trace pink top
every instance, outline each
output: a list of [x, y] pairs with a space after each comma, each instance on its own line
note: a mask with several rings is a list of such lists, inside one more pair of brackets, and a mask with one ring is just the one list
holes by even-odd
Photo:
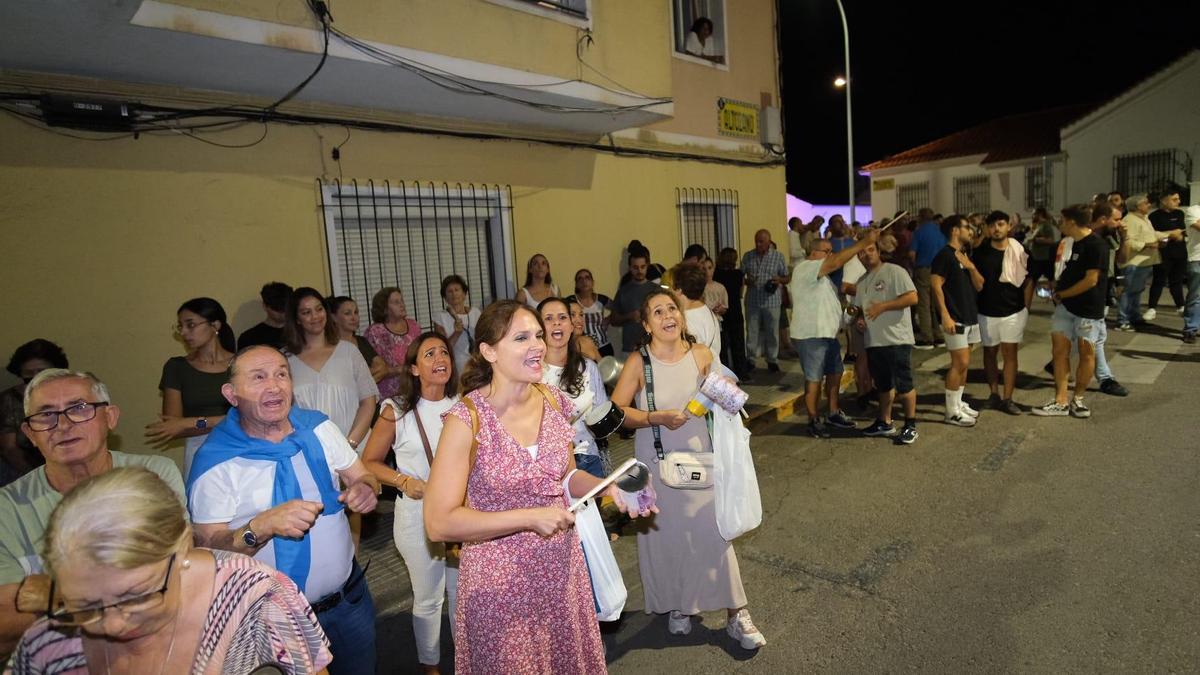
[[[605, 673], [606, 667], [588, 573], [577, 532], [573, 528], [545, 538], [529, 530], [485, 541], [464, 543], [460, 564], [455, 639], [457, 672], [464, 675], [475, 673]], [[562, 481], [567, 471], [574, 429], [567, 420], [574, 406], [562, 392], [550, 386], [564, 413], [557, 412], [547, 400], [543, 404], [536, 459], [506, 431], [492, 407], [477, 389], [467, 394], [479, 411], [478, 453], [467, 482], [467, 503], [470, 508], [488, 512], [566, 505]], [[466, 405], [460, 401], [446, 413], [471, 424]]]
[[[383, 323], [376, 323], [369, 326], [365, 333], [366, 338], [375, 350], [391, 368], [403, 365], [408, 347], [421, 333], [420, 326], [411, 317], [406, 319], [408, 330], [404, 335], [399, 335], [393, 332]], [[390, 376], [378, 382], [379, 393], [381, 398], [389, 398], [395, 396], [399, 390], [399, 376]]]
[[[247, 673], [264, 664], [275, 664], [288, 674], [316, 673], [333, 661], [326, 637], [309, 604], [287, 576], [252, 558], [232, 552], [211, 550], [215, 563], [213, 602], [206, 615], [199, 644], [190, 672], [194, 675], [215, 675], [219, 673]], [[34, 623], [24, 634], [5, 671], [5, 675], [54, 673], [64, 675], [88, 675], [89, 669], [78, 629], [58, 629], [44, 618]], [[99, 672], [101, 664], [93, 664], [93, 672]]]

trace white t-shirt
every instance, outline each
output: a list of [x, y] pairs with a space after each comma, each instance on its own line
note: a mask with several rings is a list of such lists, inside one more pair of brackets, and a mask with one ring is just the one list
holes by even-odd
[[721, 340], [720, 327], [715, 314], [706, 306], [702, 306], [684, 310], [688, 332], [697, 339], [697, 344], [703, 344], [711, 350], [715, 361], [719, 362], [722, 344]]
[[[572, 397], [566, 390], [562, 390], [564, 395], [578, 408], [580, 399], [586, 399], [585, 393], [591, 392], [593, 407], [601, 405], [609, 400], [596, 364], [589, 359], [583, 359], [585, 369], [582, 387], [578, 396]], [[581, 414], [574, 424], [575, 434], [574, 441], [574, 454], [598, 455], [598, 448], [594, 438], [586, 426], [585, 415]], [[542, 382], [561, 389], [561, 377], [564, 367], [544, 363]]]
[[698, 35], [694, 32], [689, 31], [685, 43], [685, 52], [695, 56], [716, 56], [715, 41], [711, 35], [703, 44], [699, 39]]
[[[235, 458], [213, 467], [195, 482], [188, 500], [193, 522], [199, 524], [229, 523], [231, 529], [241, 529], [253, 517], [271, 508], [275, 466], [273, 461]], [[354, 550], [345, 510], [333, 515], [321, 514], [306, 536], [310, 543], [312, 562], [305, 586], [302, 590], [309, 602], [315, 602], [341, 588], [351, 573]], [[341, 491], [337, 472], [350, 468], [358, 457], [336, 425], [330, 420], [315, 427], [314, 432], [322, 446], [335, 491]], [[291, 459], [304, 500], [321, 501], [320, 493], [302, 453], [298, 450]], [[275, 567], [274, 539], [272, 539], [255, 554], [254, 559]]]
[[477, 307], [470, 307], [465, 315], [454, 315], [448, 310], [436, 312], [432, 318], [433, 322], [443, 330], [448, 339], [454, 332], [454, 316], [457, 316], [462, 323], [465, 331], [451, 346], [455, 365], [456, 372], [460, 377], [469, 359], [471, 343], [473, 343], [477, 325], [481, 312]]
[[[842, 268], [843, 273], [842, 278], [843, 284], [857, 284], [860, 279], [866, 274], [866, 269], [857, 256], [853, 256]], [[839, 293], [841, 289], [837, 289]]]
[[794, 340], [817, 338], [835, 338], [841, 326], [842, 307], [832, 281], [828, 275], [823, 276], [819, 274], [823, 260], [806, 260], [795, 266], [789, 286], [789, 291], [793, 300], [793, 310], [788, 335]]
[[804, 248], [800, 232], [788, 229], [789, 257], [789, 261], [793, 266], [804, 260], [807, 256], [807, 252]]
[[1200, 220], [1200, 205], [1192, 205], [1184, 209], [1184, 223], [1189, 262], [1200, 262], [1200, 233], [1193, 225]]
[[288, 355], [288, 361], [292, 372], [293, 394], [296, 406], [325, 413], [346, 437], [350, 432], [360, 402], [367, 397], [379, 397], [379, 390], [364, 359], [354, 343], [340, 339], [332, 354], [319, 371], [314, 370], [295, 355]]
[[[397, 417], [395, 438], [392, 446], [398, 471], [406, 475], [415, 477], [421, 480], [428, 480], [430, 467], [412, 411], [401, 416], [399, 407], [395, 401], [389, 398], [381, 405], [391, 407]], [[443, 426], [443, 414], [460, 400], [457, 396], [448, 396], [434, 402], [419, 398], [415, 412], [419, 417], [429, 441], [431, 453], [435, 455]]]

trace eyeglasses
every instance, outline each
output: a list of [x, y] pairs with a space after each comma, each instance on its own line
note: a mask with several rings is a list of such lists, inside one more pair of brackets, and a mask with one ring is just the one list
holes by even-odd
[[177, 323], [172, 326], [174, 333], [179, 334], [192, 331], [199, 326], [213, 323], [210, 321], [195, 321], [197, 322]]
[[168, 589], [172, 570], [177, 553], [170, 556], [162, 587], [155, 591], [132, 598], [102, 606], [73, 610], [61, 605], [55, 608], [54, 581], [51, 582], [48, 607], [45, 615], [56, 624], [64, 626], [82, 626], [95, 623], [103, 619], [107, 610], [112, 609], [117, 610], [125, 618], [132, 614], [148, 611], [162, 605], [165, 601], [165, 595]]
[[60, 415], [77, 424], [89, 421], [95, 418], [98, 408], [110, 405], [110, 402], [83, 402], [61, 410], [52, 410], [42, 411], [28, 416], [23, 419], [33, 431], [48, 431], [57, 427]]

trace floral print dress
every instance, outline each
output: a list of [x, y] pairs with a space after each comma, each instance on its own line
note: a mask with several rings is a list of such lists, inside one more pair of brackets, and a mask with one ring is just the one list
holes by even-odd
[[[366, 338], [378, 355], [382, 357], [389, 366], [396, 367], [403, 365], [409, 345], [421, 334], [420, 326], [411, 318], [406, 318], [408, 329], [406, 333], [402, 335], [392, 332], [385, 323], [376, 323], [369, 326], [365, 334]], [[381, 400], [396, 396], [399, 392], [399, 376], [389, 376], [378, 382], [378, 387]]]
[[[464, 543], [461, 557], [455, 637], [457, 673], [468, 675], [472, 673], [605, 673], [606, 668], [589, 577], [578, 534], [573, 528], [546, 538], [528, 530], [486, 541]], [[467, 482], [467, 505], [472, 509], [491, 512], [565, 504], [562, 482], [568, 466], [574, 430], [567, 420], [573, 410], [570, 400], [556, 388], [548, 387], [563, 412], [558, 412], [544, 399], [536, 459], [503, 428], [496, 412], [478, 390], [467, 393], [479, 412], [478, 452]], [[462, 401], [446, 412], [471, 425], [470, 414]]]

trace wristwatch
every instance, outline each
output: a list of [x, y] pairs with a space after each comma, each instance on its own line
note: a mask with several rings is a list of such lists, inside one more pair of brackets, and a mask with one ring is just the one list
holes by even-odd
[[208, 426], [208, 422], [206, 417], [201, 417], [196, 420], [195, 424], [195, 428], [201, 430], [205, 430]]
[[258, 539], [248, 523], [241, 533], [242, 542], [249, 548], [256, 548], [258, 545]]

